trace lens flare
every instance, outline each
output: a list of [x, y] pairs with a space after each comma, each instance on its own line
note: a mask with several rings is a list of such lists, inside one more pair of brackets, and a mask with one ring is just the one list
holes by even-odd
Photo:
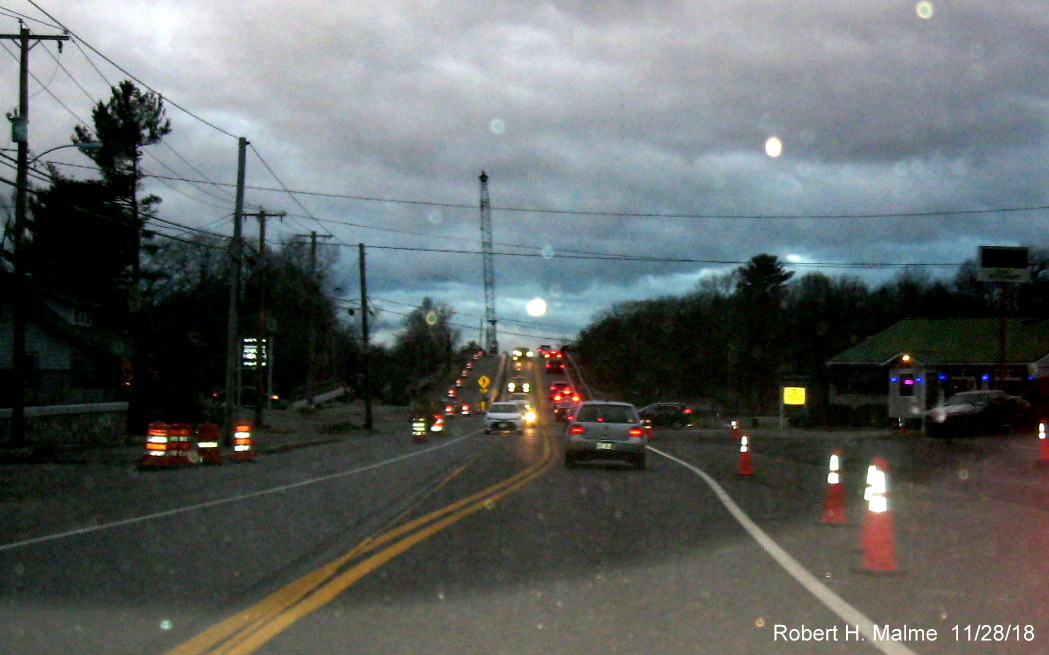
[[438, 321], [438, 316], [437, 312], [431, 310], [426, 313], [424, 319], [428, 326], [435, 326]]
[[537, 297], [528, 302], [526, 306], [526, 311], [530, 317], [539, 317], [545, 315], [547, 308], [547, 304], [545, 300]]
[[492, 133], [499, 135], [504, 133], [506, 129], [506, 126], [503, 120], [496, 118], [491, 121], [489, 128]]
[[932, 3], [927, 0], [922, 1], [917, 3], [915, 9], [919, 18], [926, 20], [931, 19], [934, 13], [934, 8]]
[[768, 138], [765, 144], [765, 152], [769, 157], [774, 158], [781, 156], [783, 149], [782, 141], [777, 137], [773, 136]]

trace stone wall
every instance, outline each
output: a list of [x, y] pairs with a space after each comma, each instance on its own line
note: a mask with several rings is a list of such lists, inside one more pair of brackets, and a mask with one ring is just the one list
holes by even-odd
[[[128, 403], [124, 402], [106, 403], [25, 407], [25, 436], [27, 445], [38, 445], [89, 444], [101, 446], [119, 446], [127, 443], [127, 419]], [[0, 408], [0, 443], [11, 443], [11, 408]]]

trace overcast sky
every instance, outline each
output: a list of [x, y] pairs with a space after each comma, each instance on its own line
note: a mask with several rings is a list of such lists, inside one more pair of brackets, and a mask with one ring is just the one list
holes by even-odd
[[[356, 243], [368, 245], [369, 295], [382, 310], [380, 328], [392, 330], [425, 295], [450, 304], [474, 339], [484, 311], [481, 256], [427, 250], [480, 251], [478, 174], [488, 172], [496, 252], [494, 263], [500, 332], [502, 348], [568, 338], [614, 302], [688, 292], [706, 275], [729, 271], [756, 254], [770, 252], [806, 271], [884, 279], [885, 269], [814, 267], [803, 264], [956, 264], [975, 257], [978, 245], [1046, 245], [1047, 210], [986, 212], [1049, 205], [1046, 126], [1049, 106], [1049, 5], [1043, 0], [875, 0], [861, 3], [818, 0], [473, 2], [432, 0], [304, 1], [0, 0], [0, 33], [17, 33], [20, 13], [34, 34], [74, 33], [59, 55], [53, 42], [34, 47], [31, 56], [31, 148], [34, 154], [67, 142], [75, 124], [89, 122], [91, 106], [129, 74], [167, 99], [173, 131], [164, 144], [149, 148], [143, 164], [150, 174], [214, 182], [216, 186], [151, 178], [145, 187], [163, 198], [162, 219], [230, 235], [238, 136], [248, 138], [247, 184], [306, 192], [292, 195], [249, 188], [247, 205], [289, 213], [268, 230], [276, 241], [317, 230], [339, 254], [336, 283], [351, 302], [358, 296]], [[18, 106], [16, 43], [7, 40], [0, 58], [0, 92], [7, 112]], [[568, 258], [583, 253], [697, 260], [656, 262]], [[524, 305], [536, 296], [549, 302], [547, 315], [530, 320]], [[45, 158], [83, 166], [91, 162], [68, 148]], [[765, 148], [773, 136], [783, 144], [778, 158]], [[950, 266], [929, 268], [932, 274], [953, 274]]]

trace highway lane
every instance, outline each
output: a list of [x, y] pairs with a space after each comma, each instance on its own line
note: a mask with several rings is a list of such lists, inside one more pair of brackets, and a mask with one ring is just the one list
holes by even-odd
[[[775, 644], [771, 638], [774, 624], [831, 626], [842, 623], [831, 611], [804, 593], [735, 522], [694, 475], [671, 461], [655, 457], [650, 470], [638, 473], [625, 466], [595, 464], [571, 471], [556, 465], [526, 486], [397, 556], [296, 621], [279, 626], [257, 652], [288, 653], [331, 652], [378, 653], [460, 652], [471, 653], [770, 653], [877, 653], [856, 644]], [[536, 435], [487, 437], [497, 445], [492, 455], [526, 461], [542, 454], [536, 438], [551, 439], [542, 427]], [[463, 475], [444, 488], [449, 500], [475, 486]]]
[[[264, 457], [254, 464], [130, 475], [116, 466], [97, 473], [104, 489], [88, 494], [73, 485], [52, 496], [27, 500], [21, 512], [0, 516], [0, 572], [0, 642], [4, 652], [35, 653], [65, 652], [132, 653], [163, 652], [173, 639], [188, 638], [232, 609], [245, 605], [380, 529], [468, 459], [484, 453], [487, 446], [470, 442], [480, 434], [478, 418], [474, 426], [464, 425], [424, 445], [410, 443], [407, 431]], [[45, 540], [19, 547], [8, 547], [26, 537]], [[47, 539], [73, 529], [73, 535]]]
[[[312, 575], [308, 575], [172, 653], [210, 652], [224, 638], [231, 652], [375, 652], [580, 653], [625, 650], [636, 652], [859, 652], [860, 644], [775, 643], [775, 625], [838, 626], [842, 619], [812, 598], [802, 595], [786, 573], [771, 565], [761, 546], [749, 538], [690, 471], [666, 459], [646, 475], [637, 475], [618, 466], [589, 466], [574, 472], [546, 465], [558, 460], [556, 426], [545, 423], [530, 434], [486, 437], [491, 453], [468, 462], [443, 482], [414, 513], [422, 523], [408, 534], [422, 535], [409, 548], [373, 553], [363, 543]], [[535, 471], [507, 496], [499, 485], [475, 492], [479, 479], [490, 481], [503, 473], [506, 460], [525, 466], [521, 472]], [[466, 499], [474, 508], [461, 516], [449, 514], [462, 500]], [[427, 531], [442, 516], [456, 521]]]
[[[675, 461], [652, 455], [648, 471], [595, 463], [570, 471], [560, 466], [559, 427], [546, 421], [526, 435], [482, 435], [480, 417], [450, 420], [449, 433], [422, 447], [400, 434], [291, 452], [244, 467], [224, 467], [146, 476], [151, 488], [122, 489], [115, 480], [89, 501], [68, 493], [52, 502], [70, 504], [77, 516], [127, 516], [244, 491], [266, 492], [252, 498], [0, 552], [0, 641], [5, 652], [164, 653], [230, 652], [477, 653], [892, 653], [845, 637], [849, 626], [838, 613], [800, 586], [734, 518], [703, 479]], [[738, 477], [734, 444], [686, 432], [657, 434], [656, 447], [708, 472], [753, 520], [827, 587], [879, 623], [945, 627], [951, 622], [1020, 619], [1037, 623], [1037, 644], [909, 644], [914, 653], [1042, 653], [1046, 626], [1020, 607], [1035, 595], [1045, 570], [1019, 551], [1045, 545], [1030, 537], [996, 545], [1001, 561], [1032, 564], [1034, 578], [1026, 583], [985, 556], [943, 543], [946, 536], [976, 539], [979, 526], [958, 532], [965, 520], [993, 520], [996, 530], [1013, 535], [1032, 514], [985, 499], [979, 507], [944, 505], [942, 491], [929, 486], [899, 490], [902, 576], [875, 577], [856, 572], [855, 526], [835, 529], [817, 524], [823, 471], [815, 458], [793, 456], [794, 448], [756, 453], [754, 478]], [[775, 626], [835, 629], [837, 642], [777, 641]], [[920, 528], [937, 511], [936, 541]], [[995, 582], [971, 574], [980, 565], [995, 570]], [[940, 562], [928, 555], [939, 548], [949, 555]], [[1025, 592], [1008, 599], [1008, 583]], [[11, 534], [0, 516], [0, 534]]]

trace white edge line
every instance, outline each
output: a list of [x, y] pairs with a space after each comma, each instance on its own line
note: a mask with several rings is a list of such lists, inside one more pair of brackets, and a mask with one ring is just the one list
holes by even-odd
[[438, 445], [346, 471], [241, 495], [196, 504], [155, 513], [67, 531], [0, 545], [0, 553], [18, 548], [123, 526], [240, 501], [289, 490], [338, 478], [354, 475], [376, 469], [457, 444], [461, 441], [481, 433], [477, 431], [456, 438], [446, 443]]
[[784, 570], [835, 614], [847, 625], [854, 625], [871, 645], [887, 655], [918, 655], [900, 642], [875, 640], [873, 630], [874, 622], [822, 583], [779, 545], [752, 520], [733, 500], [728, 494], [710, 475], [693, 465], [669, 454], [649, 446], [649, 450], [688, 469], [703, 479], [730, 513], [741, 525]]

